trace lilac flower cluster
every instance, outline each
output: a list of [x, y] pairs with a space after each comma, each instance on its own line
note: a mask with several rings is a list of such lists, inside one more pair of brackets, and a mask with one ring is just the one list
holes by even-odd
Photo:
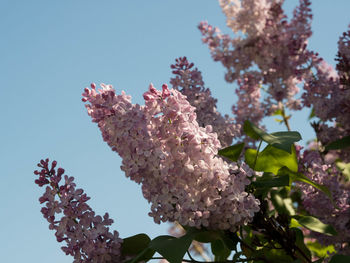
[[303, 173], [316, 183], [326, 186], [331, 191], [334, 204], [331, 201], [324, 193], [307, 184], [300, 183], [298, 187], [302, 190], [303, 198], [303, 206], [311, 215], [315, 216], [323, 222], [332, 225], [337, 231], [339, 235], [333, 236], [328, 236], [315, 232], [311, 232], [311, 237], [316, 239], [321, 243], [325, 245], [334, 245], [337, 251], [342, 254], [350, 255], [350, 248], [348, 245], [350, 241], [350, 192], [349, 185], [344, 184], [342, 177], [335, 166], [325, 162], [318, 151], [311, 150], [307, 150], [299, 157], [300, 171]]
[[238, 89], [235, 91], [238, 97], [237, 103], [232, 106], [232, 111], [235, 116], [236, 123], [244, 123], [245, 120], [249, 120], [254, 123], [259, 123], [264, 116], [264, 110], [263, 105], [260, 100], [261, 96], [260, 87], [261, 84], [259, 79], [256, 79], [254, 75], [247, 73], [237, 80], [238, 84]]
[[189, 62], [186, 57], [181, 57], [176, 59], [176, 63], [170, 66], [173, 70], [172, 72], [175, 76], [170, 81], [174, 89], [178, 90], [187, 97], [187, 101], [194, 107], [197, 117], [197, 121], [200, 127], [204, 127], [210, 124], [213, 128], [213, 132], [217, 133], [222, 146], [225, 147], [231, 145], [233, 138], [240, 136], [241, 125], [237, 124], [234, 124], [233, 119], [228, 118], [228, 115], [222, 116], [217, 110], [216, 106], [217, 100], [212, 97], [211, 92], [208, 88], [204, 88], [204, 84], [201, 73], [197, 68], [193, 68], [194, 64]]
[[83, 101], [89, 102], [86, 106], [93, 121], [98, 123], [104, 139], [123, 159], [121, 168], [129, 178], [142, 185], [143, 196], [151, 203], [151, 215], [156, 223], [168, 221], [172, 222], [176, 221], [183, 225], [216, 229], [229, 229], [234, 230], [238, 224], [244, 224], [251, 220], [255, 212], [259, 210], [259, 201], [245, 191], [245, 187], [250, 182], [247, 177], [253, 173], [244, 163], [239, 167], [235, 164], [228, 164], [216, 155], [221, 145], [211, 126], [200, 127], [196, 119], [195, 108], [187, 101], [185, 96], [175, 89], [169, 90], [165, 84], [159, 92], [151, 84], [148, 91], [144, 93], [145, 106], [141, 106], [131, 103], [130, 98], [123, 91], [121, 95], [116, 95], [114, 89], [109, 85], [102, 85], [98, 92], [94, 85], [83, 93]]
[[[253, 88], [265, 87], [267, 95], [264, 101], [264, 107], [256, 110], [261, 115], [266, 116], [275, 111], [280, 101], [290, 109], [295, 110], [301, 109], [300, 100], [295, 97], [299, 91], [298, 85], [309, 70], [313, 53], [307, 50], [307, 40], [311, 35], [310, 22], [312, 17], [309, 6], [309, 0], [301, 0], [299, 7], [294, 10], [292, 19], [288, 22], [281, 6], [284, 1], [270, 0], [220, 0], [220, 4], [227, 18], [227, 25], [238, 35], [232, 39], [229, 35], [221, 34], [219, 29], [213, 27], [204, 22], [198, 26], [203, 36], [203, 42], [207, 44], [215, 61], [220, 61], [227, 70], [225, 77], [228, 82], [232, 82], [249, 77], [257, 85]], [[258, 101], [260, 96], [257, 92], [254, 100]], [[243, 112], [246, 108], [240, 108], [239, 113]], [[243, 100], [247, 98], [243, 95]]]
[[341, 84], [348, 87], [346, 88], [350, 88], [350, 28], [348, 31], [343, 33], [342, 37], [340, 37], [338, 44], [338, 52], [336, 61], [337, 60], [338, 61], [337, 68], [340, 74], [340, 84]]
[[[66, 254], [74, 257], [74, 263], [85, 263], [89, 262], [94, 263], [119, 262], [120, 256], [120, 249], [122, 241], [117, 231], [110, 233], [108, 227], [114, 222], [109, 217], [108, 212], [102, 217], [96, 214], [86, 203], [90, 198], [86, 195], [82, 189], [76, 189], [73, 177], [64, 176], [63, 184], [61, 181], [65, 170], [59, 167], [56, 171], [57, 162], [54, 160], [49, 168], [49, 159], [41, 160], [38, 165], [41, 169], [33, 172], [40, 177], [34, 181], [41, 187], [47, 185], [45, 193], [39, 199], [40, 203], [46, 203], [46, 206], [40, 210], [49, 223], [49, 228], [56, 231], [55, 235], [58, 242], [66, 241], [66, 245], [61, 248]], [[61, 217], [57, 217], [62, 213]]]
[[[350, 31], [343, 34], [338, 43], [338, 59], [337, 72], [323, 60], [317, 57], [314, 57], [314, 61], [316, 72], [310, 72], [304, 86], [305, 91], [303, 95], [303, 104], [307, 107], [313, 107], [315, 115], [320, 119], [320, 123], [315, 126], [318, 139], [325, 145], [335, 140], [350, 134], [350, 87], [349, 82], [350, 62]], [[339, 156], [345, 161], [350, 161], [350, 150], [344, 150]]]

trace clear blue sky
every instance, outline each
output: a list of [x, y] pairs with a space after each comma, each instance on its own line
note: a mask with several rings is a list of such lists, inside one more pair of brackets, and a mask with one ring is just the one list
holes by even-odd
[[[33, 171], [38, 160], [45, 157], [56, 159], [69, 175], [74, 176], [78, 186], [84, 188], [91, 199], [89, 203], [100, 215], [107, 211], [115, 221], [113, 228], [118, 230], [122, 237], [144, 232], [153, 237], [167, 232], [167, 225], [155, 225], [148, 215], [149, 206], [142, 196], [139, 186], [125, 178], [119, 167], [121, 160], [103, 141], [96, 125], [91, 122], [81, 101], [81, 92], [91, 82], [113, 84], [119, 93], [122, 89], [132, 95], [134, 102], [142, 103], [142, 94], [152, 81], [158, 88], [163, 83], [169, 83], [170, 67], [176, 57], [186, 55], [202, 71], [206, 85], [219, 100], [219, 111], [229, 114], [231, 105], [235, 101], [233, 87], [223, 81], [224, 71], [221, 65], [212, 61], [207, 47], [201, 43], [201, 36], [196, 27], [201, 20], [206, 20], [227, 32], [224, 17], [217, 2], [212, 0], [143, 1], [89, 0], [32, 1], [0, 0], [0, 63], [1, 97], [0, 162], [1, 166], [0, 217], [0, 246], [1, 262], [18, 263], [26, 262], [45, 263], [71, 263], [73, 258], [65, 256], [41, 214], [38, 199], [43, 190], [35, 185]], [[312, 6], [314, 13], [314, 35], [310, 42], [311, 48], [317, 51], [333, 65], [339, 35], [345, 31], [350, 20], [350, 0], [317, 0]], [[292, 120], [292, 128], [300, 130], [304, 138], [309, 139], [314, 136], [306, 123], [307, 111]], [[287, 0], [286, 5], [289, 13], [297, 1]], [[268, 122], [268, 130], [275, 131], [281, 128]]]

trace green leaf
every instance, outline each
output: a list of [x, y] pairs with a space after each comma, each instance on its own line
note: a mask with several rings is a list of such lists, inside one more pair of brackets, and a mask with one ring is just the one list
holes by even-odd
[[298, 223], [301, 225], [309, 229], [310, 230], [321, 233], [327, 235], [332, 236], [337, 235], [337, 233], [335, 229], [330, 225], [325, 224], [323, 223], [318, 219], [314, 217], [310, 216], [304, 216], [296, 215], [292, 217], [298, 221]]
[[289, 227], [292, 228], [298, 228], [303, 226], [301, 225], [300, 225], [298, 221], [296, 219], [292, 218], [291, 217], [291, 221]]
[[345, 179], [347, 182], [350, 181], [350, 163], [338, 162], [336, 162], [336, 164], [337, 168], [341, 171], [345, 178]]
[[136, 257], [131, 260], [130, 260], [125, 263], [131, 263], [146, 262], [152, 258], [155, 253], [154, 249], [146, 248], [144, 250], [139, 253]]
[[279, 123], [282, 123], [283, 121], [283, 120], [276, 118], [274, 118], [275, 121]]
[[335, 252], [336, 252], [333, 245], [325, 246], [322, 245], [316, 241], [312, 242], [307, 242], [307, 246], [314, 256], [321, 258], [325, 258], [330, 256], [329, 255]]
[[136, 235], [123, 239], [123, 242], [121, 246], [121, 251], [123, 255], [137, 255], [142, 252], [145, 248], [147, 248], [151, 240], [146, 234], [139, 234], [137, 235]]
[[237, 235], [237, 233], [234, 233], [230, 231], [225, 231], [221, 236], [221, 238], [227, 248], [232, 251], [233, 250], [237, 250], [237, 245], [240, 240]]
[[220, 150], [218, 152], [219, 155], [227, 158], [231, 160], [232, 161], [236, 162], [238, 160], [241, 153], [244, 147], [244, 143], [238, 143], [240, 144], [233, 145]]
[[258, 156], [257, 157], [258, 153], [256, 149], [247, 148], [249, 149], [246, 149], [245, 154], [245, 162], [254, 170], [255, 170], [255, 166], [256, 164], [255, 160]]
[[266, 134], [266, 132], [260, 129], [249, 121], [247, 119], [244, 123], [243, 128], [243, 132], [244, 130], [245, 134], [252, 138], [252, 139], [259, 140], [263, 134]]
[[288, 152], [291, 153], [291, 148], [294, 143], [295, 142], [299, 141], [302, 139], [300, 133], [295, 131], [288, 131], [284, 132], [276, 132], [269, 134], [273, 137], [268, 140], [270, 141], [265, 141], [268, 143], [277, 148]]
[[335, 255], [334, 255], [331, 259], [329, 263], [349, 263], [350, 261], [350, 256], [340, 255], [341, 254], [337, 254]]
[[240, 252], [236, 252], [233, 256], [232, 261], [234, 262], [238, 260], [243, 253], [241, 250]]
[[294, 173], [295, 177], [293, 177], [293, 181], [298, 181], [303, 182], [309, 184], [317, 189], [318, 189], [327, 195], [332, 201], [333, 202], [332, 194], [331, 194], [330, 190], [326, 187], [322, 185], [316, 183], [311, 180], [303, 174], [301, 173]]
[[291, 153], [291, 149], [294, 142], [301, 140], [301, 136], [299, 132], [293, 131], [280, 132], [276, 132], [269, 134], [267, 133], [250, 122], [245, 120], [243, 128], [245, 133], [252, 138], [257, 140], [260, 139], [275, 147], [276, 148], [280, 149], [289, 153]]
[[[296, 228], [291, 228], [295, 235], [295, 243], [298, 247], [304, 254], [305, 255], [311, 260], [311, 253], [307, 246], [305, 245], [304, 240], [305, 239], [303, 233], [300, 229]], [[298, 250], [296, 252], [301, 258], [305, 258], [304, 257]]]
[[332, 142], [325, 147], [325, 150], [337, 150], [346, 148], [350, 146], [350, 135], [349, 135], [337, 140]]
[[216, 240], [211, 243], [211, 248], [212, 252], [215, 256], [215, 261], [225, 261], [230, 254], [231, 254], [231, 250], [227, 248], [224, 242], [220, 239]]
[[150, 241], [151, 241], [149, 237], [145, 234], [139, 234], [123, 239], [123, 242], [121, 248], [122, 255], [127, 256], [134, 256], [136, 257], [126, 262], [132, 263], [135, 263], [143, 261], [147, 261], [152, 258], [155, 252], [154, 250], [148, 248]]
[[191, 232], [187, 232], [186, 235], [182, 236], [183, 237], [178, 238], [171, 236], [159, 236], [154, 239], [151, 241], [149, 246], [150, 248], [155, 250], [171, 263], [181, 263], [184, 256], [187, 251], [193, 240], [193, 233]]
[[[264, 173], [264, 176], [260, 177], [257, 178], [256, 181], [252, 182], [251, 184], [256, 187], [259, 188], [269, 188], [276, 187], [289, 186], [290, 184], [289, 180], [289, 176], [290, 175], [286, 174], [279, 176], [274, 176], [269, 173]], [[268, 174], [269, 176], [265, 175]]]
[[202, 243], [209, 243], [214, 241], [220, 238], [220, 233], [218, 231], [200, 230], [194, 235], [194, 240], [195, 240]]
[[276, 148], [270, 145], [268, 145], [263, 151], [259, 153], [255, 164], [255, 160], [257, 152], [255, 149], [247, 149], [245, 153], [245, 160], [248, 165], [254, 170], [259, 171], [270, 172], [277, 175], [279, 169], [285, 166], [291, 170], [297, 172], [298, 168], [296, 154], [294, 146], [292, 148], [292, 153], [290, 154], [285, 151]]
[[274, 206], [280, 215], [281, 214], [287, 214], [292, 216], [295, 215], [295, 211], [293, 206], [291, 198], [283, 198], [279, 192], [275, 190], [272, 190], [271, 193], [271, 200]]
[[322, 185], [318, 184], [314, 182], [306, 176], [304, 174], [292, 171], [286, 167], [282, 167], [279, 171], [279, 175], [285, 174], [289, 174], [290, 178], [292, 182], [298, 181], [306, 183], [312, 186], [326, 194], [330, 199], [333, 204], [333, 200], [332, 195], [329, 189], [326, 187]]
[[316, 116], [315, 113], [315, 111], [313, 107], [309, 115], [308, 120], [310, 120]]
[[[257, 260], [251, 261], [248, 262], [259, 262], [280, 263], [291, 263], [293, 262], [293, 258], [287, 254], [285, 250], [281, 249], [276, 249], [264, 247], [260, 247], [255, 250], [256, 251], [250, 252], [252, 259], [253, 258], [257, 258]], [[265, 260], [260, 260], [260, 259], [264, 259]]]
[[277, 109], [273, 114], [272, 112], [272, 116], [283, 116], [283, 111], [281, 109]]

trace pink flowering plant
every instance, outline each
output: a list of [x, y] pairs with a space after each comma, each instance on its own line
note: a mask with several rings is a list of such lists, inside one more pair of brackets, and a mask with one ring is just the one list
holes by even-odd
[[[191, 262], [292, 262], [329, 262], [333, 263], [350, 262], [350, 43], [350, 30], [339, 38], [336, 70], [327, 64], [318, 54], [310, 50], [307, 44], [312, 32], [310, 24], [312, 17], [309, 0], [300, 0], [290, 20], [285, 16], [281, 0], [218, 0], [227, 20], [227, 25], [235, 33], [233, 38], [205, 22], [199, 23], [199, 28], [214, 60], [221, 62], [226, 71], [225, 80], [236, 85], [237, 102], [232, 106], [232, 117], [222, 115], [217, 111], [216, 100], [205, 86], [201, 72], [185, 57], [177, 58], [171, 68], [173, 76], [170, 80], [170, 87], [164, 83], [160, 91], [151, 84], [144, 94], [144, 105], [133, 104], [130, 96], [123, 91], [118, 92], [111, 85], [101, 84], [99, 89], [93, 84], [84, 90], [82, 99], [93, 122], [97, 123], [104, 141], [122, 158], [121, 168], [127, 177], [141, 185], [143, 196], [151, 205], [149, 214], [155, 223], [168, 222], [173, 224], [169, 235], [159, 236], [151, 240], [145, 233], [123, 238], [109, 228], [113, 222], [107, 213], [103, 216], [96, 215], [87, 202], [90, 198], [74, 184], [74, 178], [66, 175], [64, 169], [57, 167], [57, 161], [41, 160], [38, 166], [36, 184], [47, 189], [39, 201], [44, 205], [41, 211], [58, 241], [63, 243], [62, 250], [77, 262], [115, 263], [122, 262], [132, 263], [159, 260], [172, 263]], [[291, 129], [290, 114], [306, 108], [311, 108], [310, 122], [318, 137], [305, 148], [296, 143], [302, 139], [300, 133]], [[278, 116], [277, 121], [285, 125], [286, 131], [268, 133], [261, 124], [264, 118], [272, 115]]]

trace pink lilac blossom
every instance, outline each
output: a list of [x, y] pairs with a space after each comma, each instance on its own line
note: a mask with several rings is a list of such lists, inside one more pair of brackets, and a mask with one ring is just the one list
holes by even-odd
[[204, 22], [198, 26], [203, 36], [202, 41], [207, 44], [215, 61], [220, 61], [227, 70], [225, 77], [227, 82], [234, 82], [246, 74], [252, 75], [256, 80], [260, 80], [265, 88], [267, 96], [264, 98], [265, 114], [271, 114], [280, 101], [291, 110], [301, 110], [300, 99], [295, 98], [299, 91], [298, 84], [302, 82], [303, 78], [310, 66], [312, 53], [307, 48], [307, 40], [311, 35], [310, 22], [312, 18], [309, 7], [310, 3], [308, 0], [301, 0], [299, 7], [294, 10], [292, 19], [288, 22], [281, 6], [284, 1], [260, 0], [255, 1], [249, 0], [236, 1], [232, 0], [221, 0], [220, 4], [227, 17], [228, 25], [235, 32], [241, 33], [232, 39], [229, 35], [219, 33], [219, 29], [213, 27]]
[[121, 95], [116, 95], [114, 89], [109, 85], [102, 85], [98, 92], [93, 84], [91, 89], [85, 89], [83, 101], [89, 102], [86, 106], [93, 121], [98, 123], [104, 139], [112, 149], [117, 152], [123, 159], [121, 168], [131, 180], [141, 184], [144, 197], [151, 203], [151, 210], [150, 215], [156, 223], [165, 222], [178, 222], [182, 225], [215, 229], [236, 229], [237, 225], [246, 223], [251, 220], [255, 212], [259, 210], [259, 201], [245, 191], [245, 186], [250, 183], [247, 177], [253, 173], [244, 163], [239, 167], [235, 164], [228, 164], [216, 155], [221, 145], [211, 126], [200, 127], [196, 119], [195, 108], [189, 104], [185, 96], [175, 89], [169, 90], [165, 84], [159, 92], [151, 84], [148, 91], [144, 93], [145, 106], [132, 104], [130, 98], [123, 91]]
[[237, 0], [219, 0], [220, 5], [227, 19], [227, 26], [233, 30], [233, 32], [237, 33], [240, 31], [249, 35], [258, 35], [262, 33], [265, 26], [268, 15], [269, 10], [272, 4], [278, 1], [268, 0], [259, 0], [261, 1], [253, 0], [245, 0], [241, 1]]
[[225, 147], [231, 145], [233, 138], [240, 137], [241, 124], [234, 124], [233, 119], [228, 117], [228, 115], [222, 116], [217, 110], [216, 104], [217, 100], [212, 97], [211, 92], [208, 88], [204, 88], [204, 84], [201, 73], [197, 68], [193, 68], [194, 64], [189, 62], [186, 57], [181, 57], [176, 59], [176, 63], [171, 66], [172, 72], [175, 76], [170, 81], [174, 89], [179, 90], [182, 94], [186, 96], [187, 100], [192, 106], [196, 108], [197, 121], [200, 127], [204, 127], [210, 124], [213, 128], [213, 132], [217, 133], [222, 146]]
[[232, 111], [236, 118], [235, 118], [237, 123], [244, 123], [245, 120], [249, 120], [254, 123], [260, 123], [260, 122], [264, 116], [264, 109], [262, 104], [260, 101], [261, 96], [260, 89], [261, 81], [255, 78], [254, 75], [247, 73], [237, 80], [238, 84], [238, 89], [235, 91], [238, 97], [237, 103], [232, 106]]
[[94, 263], [119, 262], [122, 239], [120, 239], [117, 231], [110, 233], [109, 226], [114, 222], [109, 217], [108, 212], [102, 217], [96, 214], [86, 202], [90, 199], [82, 189], [76, 189], [73, 177], [64, 176], [64, 169], [60, 168], [56, 170], [57, 162], [53, 161], [50, 168], [49, 159], [45, 160], [41, 160], [38, 166], [42, 170], [36, 170], [34, 173], [40, 177], [34, 181], [41, 187], [47, 185], [45, 193], [39, 199], [41, 204], [46, 203], [46, 206], [40, 210], [49, 223], [49, 228], [56, 231], [55, 235], [58, 242], [66, 242], [62, 249], [66, 254], [74, 257], [74, 263], [85, 263], [89, 262]]
[[338, 61], [337, 68], [340, 74], [340, 83], [345, 86], [349, 89], [350, 87], [350, 30], [347, 30], [349, 31], [343, 33], [338, 42], [338, 52], [336, 60]]
[[334, 245], [337, 251], [342, 254], [350, 255], [350, 249], [349, 245], [350, 239], [350, 192], [349, 185], [344, 184], [342, 176], [337, 169], [334, 164], [326, 163], [322, 158], [318, 150], [305, 150], [303, 154], [299, 156], [300, 171], [310, 178], [312, 181], [325, 186], [331, 191], [334, 204], [334, 206], [331, 201], [324, 193], [307, 184], [300, 183], [298, 187], [302, 190], [303, 202], [303, 206], [307, 212], [321, 220], [324, 223], [332, 225], [339, 234], [335, 236], [328, 236], [314, 232], [309, 233], [311, 238], [316, 238], [321, 244], [328, 245]]
[[[315, 72], [310, 72], [306, 80], [304, 87], [305, 92], [302, 96], [304, 106], [313, 108], [316, 117], [320, 119], [319, 123], [314, 125], [318, 139], [325, 145], [337, 139], [350, 135], [350, 86], [348, 82], [349, 78], [350, 66], [349, 62], [350, 60], [350, 31], [343, 34], [338, 43], [338, 57], [337, 72], [323, 60], [315, 56], [313, 59], [315, 66]], [[345, 161], [350, 161], [350, 150], [345, 148], [338, 156]]]

